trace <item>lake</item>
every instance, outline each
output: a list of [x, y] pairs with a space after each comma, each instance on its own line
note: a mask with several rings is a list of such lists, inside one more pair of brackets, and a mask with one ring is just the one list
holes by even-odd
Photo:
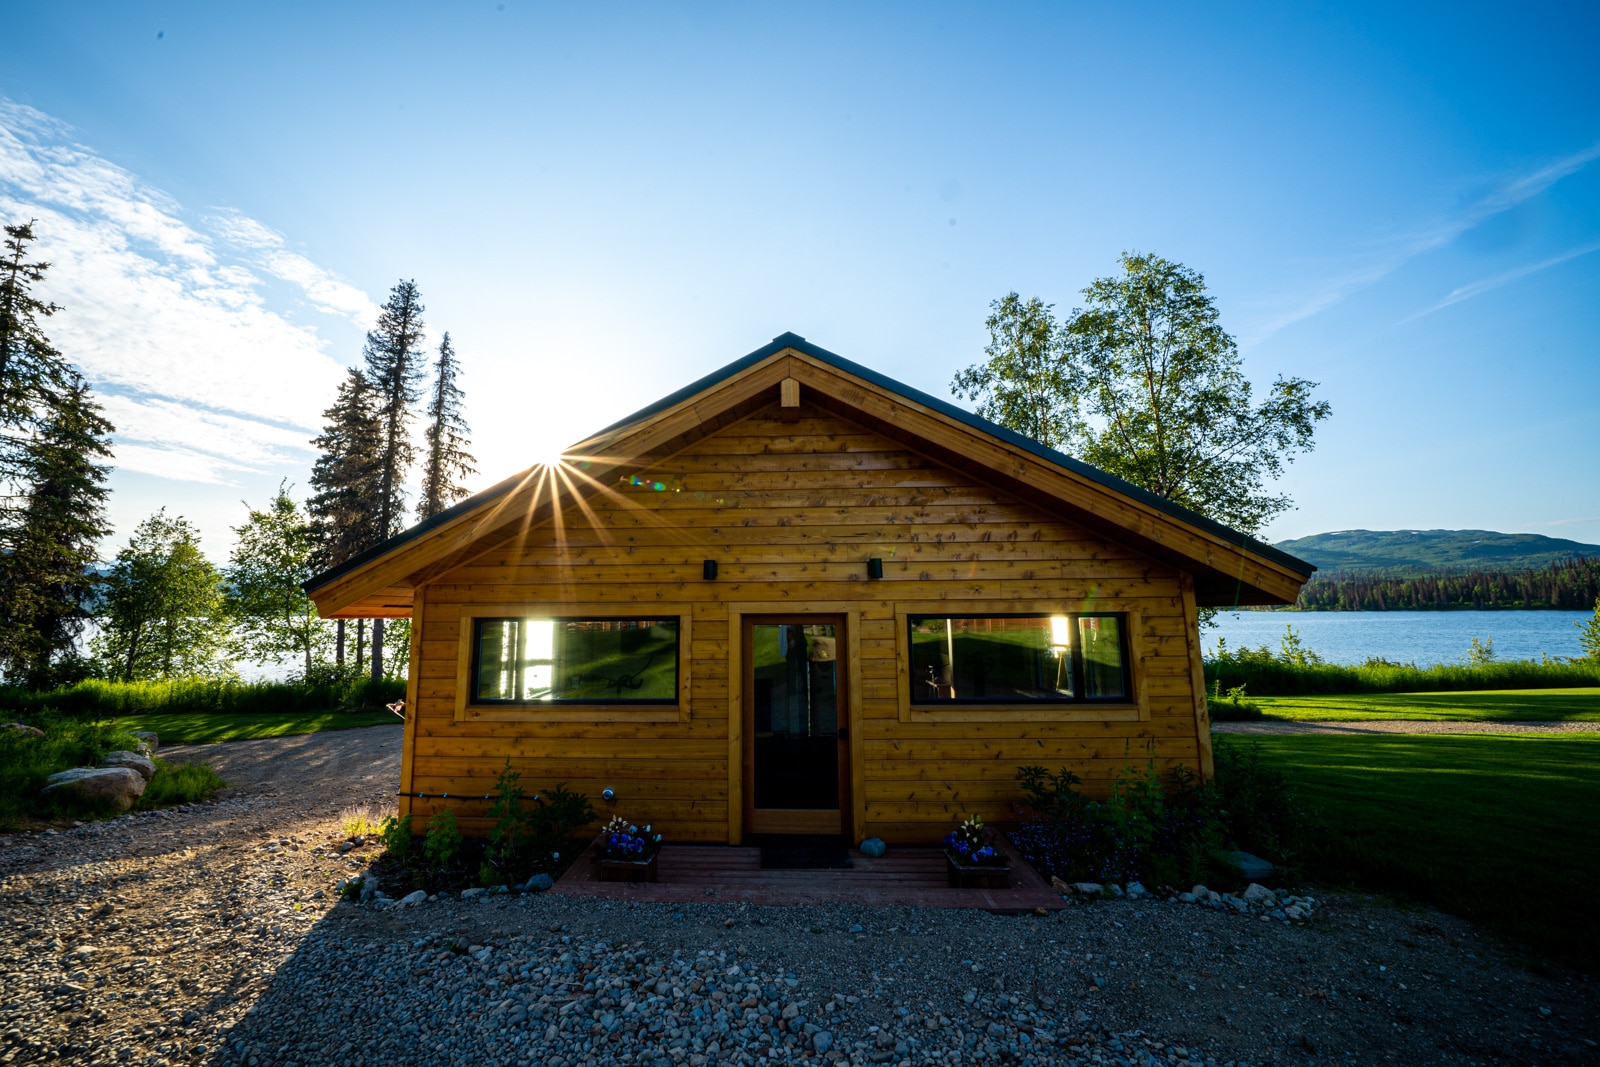
[[1473, 637], [1493, 640], [1497, 660], [1539, 659], [1543, 653], [1557, 658], [1582, 656], [1576, 624], [1591, 616], [1588, 611], [1309, 612], [1218, 612], [1215, 625], [1203, 633], [1204, 654], [1214, 654], [1218, 637], [1225, 638], [1230, 648], [1267, 646], [1277, 652], [1286, 625], [1292, 625], [1305, 647], [1335, 664], [1356, 665], [1373, 656], [1424, 666], [1464, 662]]

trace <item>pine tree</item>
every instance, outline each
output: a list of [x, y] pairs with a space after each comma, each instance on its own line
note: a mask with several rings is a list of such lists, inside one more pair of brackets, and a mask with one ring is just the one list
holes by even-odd
[[310, 481], [314, 491], [307, 505], [316, 542], [318, 566], [335, 566], [379, 541], [377, 526], [377, 476], [380, 428], [370, 381], [358, 370], [351, 369], [339, 388], [334, 404], [324, 411], [324, 432], [311, 442], [319, 452]]
[[404, 510], [404, 482], [416, 457], [410, 431], [423, 374], [423, 308], [415, 281], [402, 280], [394, 286], [374, 330], [368, 332], [364, 349], [367, 379], [372, 389], [379, 433], [377, 463], [376, 539], [381, 542], [397, 533]]
[[466, 451], [469, 444], [469, 428], [461, 412], [463, 394], [456, 382], [460, 368], [447, 331], [443, 336], [434, 368], [434, 380], [426, 413], [427, 423], [425, 431], [426, 448], [422, 489], [417, 514], [418, 520], [424, 520], [444, 510], [468, 494], [461, 482], [476, 473], [474, 457]]
[[[319, 451], [310, 481], [314, 492], [308, 502], [317, 566], [324, 568], [334, 566], [376, 543], [377, 470], [380, 432], [371, 384], [362, 372], [351, 368], [340, 386], [334, 404], [324, 412], [324, 432], [311, 442]], [[342, 668], [345, 662], [345, 619], [336, 622], [335, 663]]]
[[[415, 281], [401, 280], [393, 288], [375, 329], [368, 333], [364, 350], [367, 377], [375, 393], [379, 430], [379, 444], [377, 474], [376, 535], [379, 542], [396, 534], [404, 511], [404, 481], [414, 461], [416, 451], [409, 432], [422, 378], [423, 307]], [[372, 628], [371, 676], [375, 681], [383, 679], [383, 619], [375, 619]]]
[[75, 658], [75, 648], [88, 616], [87, 605], [94, 592], [95, 579], [92, 571], [98, 542], [109, 530], [105, 518], [108, 467], [95, 461], [111, 455], [108, 437], [113, 430], [82, 378], [73, 377], [58, 397], [42, 429], [25, 452], [27, 488], [20, 511], [0, 562], [0, 664], [8, 677], [38, 689], [52, 685], [58, 668]]
[[0, 431], [4, 436], [4, 475], [18, 477], [26, 436], [48, 417], [49, 400], [71, 386], [75, 374], [44, 334], [40, 321], [62, 309], [37, 298], [30, 287], [43, 279], [50, 264], [27, 259], [27, 244], [35, 239], [31, 223], [5, 226], [4, 259], [0, 264]]

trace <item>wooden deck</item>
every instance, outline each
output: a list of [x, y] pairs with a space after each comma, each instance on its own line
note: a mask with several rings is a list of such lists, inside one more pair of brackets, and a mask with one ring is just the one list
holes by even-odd
[[657, 883], [609, 883], [599, 881], [591, 850], [565, 873], [550, 892], [570, 896], [666, 903], [746, 903], [758, 905], [807, 905], [845, 903], [868, 906], [907, 906], [937, 908], [967, 908], [1004, 913], [1030, 912], [1038, 908], [1060, 910], [1065, 906], [1060, 894], [1013, 853], [1011, 889], [955, 889], [947, 887], [944, 851], [935, 847], [897, 847], [876, 860], [851, 849], [853, 868], [840, 870], [761, 870], [759, 849], [753, 847], [665, 845], [659, 855]]

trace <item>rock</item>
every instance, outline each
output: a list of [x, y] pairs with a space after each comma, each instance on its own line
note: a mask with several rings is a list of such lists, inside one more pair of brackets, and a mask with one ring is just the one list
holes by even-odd
[[1238, 878], [1252, 882], [1257, 882], [1270, 879], [1275, 869], [1271, 862], [1244, 851], [1220, 851], [1214, 854], [1216, 859], [1231, 871]]
[[2, 729], [9, 729], [29, 737], [41, 737], [45, 736], [44, 731], [36, 727], [18, 722], [12, 722], [3, 725]]
[[473, 887], [462, 891], [459, 897], [463, 900], [469, 900], [484, 896], [488, 891], [482, 887]]
[[146, 781], [137, 771], [121, 767], [103, 768], [78, 768], [51, 775], [42, 793], [70, 796], [85, 803], [104, 805], [118, 812], [129, 810], [144, 791]]
[[1141, 882], [1135, 881], [1128, 883], [1126, 887], [1127, 896], [1131, 899], [1137, 900], [1147, 895], [1148, 892]]
[[159, 748], [159, 738], [156, 732], [152, 731], [135, 731], [131, 734], [146, 747], [149, 752], [153, 752]]
[[400, 906], [414, 906], [422, 903], [427, 900], [427, 893], [423, 890], [416, 890], [397, 901]]
[[542, 892], [553, 888], [555, 881], [549, 873], [539, 873], [530, 877], [523, 887], [525, 891], [536, 892]]
[[860, 846], [860, 852], [865, 856], [873, 858], [879, 858], [885, 855], [887, 846], [885, 842], [878, 838], [874, 837], [863, 840]]
[[1286, 918], [1295, 921], [1303, 920], [1305, 916], [1305, 912], [1297, 905], [1291, 905], [1283, 911]]
[[833, 1042], [833, 1035], [828, 1031], [823, 1030], [813, 1035], [812, 1042], [814, 1050], [819, 1054], [825, 1054], [832, 1048]]
[[1253, 904], [1275, 903], [1276, 895], [1270, 890], [1253, 881], [1242, 894], [1244, 900]]
[[1105, 886], [1105, 894], [1113, 898], [1122, 898], [1125, 894], [1122, 886], [1114, 883], [1110, 883]]
[[378, 895], [379, 880], [376, 876], [368, 875], [360, 880], [360, 902], [364, 904], [369, 902], [372, 898]]
[[1103, 887], [1100, 883], [1086, 882], [1078, 882], [1071, 885], [1071, 890], [1080, 896], [1089, 897], [1096, 897], [1102, 895], [1103, 891]]
[[101, 762], [102, 767], [123, 767], [136, 771], [147, 783], [154, 776], [156, 769], [154, 762], [145, 756], [135, 752], [123, 750], [106, 753]]

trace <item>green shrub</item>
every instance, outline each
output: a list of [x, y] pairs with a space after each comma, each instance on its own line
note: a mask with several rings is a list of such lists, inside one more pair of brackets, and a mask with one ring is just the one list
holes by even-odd
[[1143, 768], [1125, 765], [1105, 800], [1091, 800], [1077, 791], [1080, 779], [1065, 769], [1053, 774], [1036, 765], [1019, 768], [1018, 774], [1031, 816], [1010, 837], [1029, 862], [1043, 873], [1071, 881], [1123, 881], [1137, 879], [1149, 885], [1182, 887], [1217, 876], [1214, 854], [1222, 848], [1242, 849], [1267, 857], [1294, 874], [1316, 836], [1284, 773], [1261, 765], [1258, 746], [1237, 747], [1220, 741], [1215, 752], [1215, 778], [1205, 783], [1180, 766], [1164, 782], [1151, 761]]
[[208, 801], [221, 789], [229, 785], [210, 765], [200, 762], [171, 763], [157, 758], [155, 774], [147, 784], [145, 791], [135, 806], [138, 811], [181, 804]]
[[595, 813], [586, 796], [567, 789], [563, 783], [533, 797], [531, 806], [524, 806], [525, 795], [518, 775], [508, 758], [497, 780], [489, 815], [494, 820], [485, 843], [483, 862], [479, 871], [480, 885], [513, 885], [535, 873], [552, 871], [562, 851], [585, 825], [594, 820]]
[[1208, 712], [1213, 722], [1244, 721], [1263, 718], [1264, 714], [1259, 705], [1249, 702], [1246, 698], [1246, 685], [1241, 685], [1230, 688], [1224, 698], [1221, 692], [1220, 682], [1213, 682], [1212, 691], [1207, 702]]
[[437, 872], [443, 872], [455, 866], [460, 855], [464, 839], [459, 829], [458, 821], [453, 811], [445, 809], [431, 816], [423, 841], [423, 855], [430, 867]]
[[[411, 813], [398, 816], [391, 815], [384, 818], [378, 830], [385, 849], [403, 863], [413, 845], [413, 825]], [[349, 837], [360, 836], [360, 833], [348, 833]]]

